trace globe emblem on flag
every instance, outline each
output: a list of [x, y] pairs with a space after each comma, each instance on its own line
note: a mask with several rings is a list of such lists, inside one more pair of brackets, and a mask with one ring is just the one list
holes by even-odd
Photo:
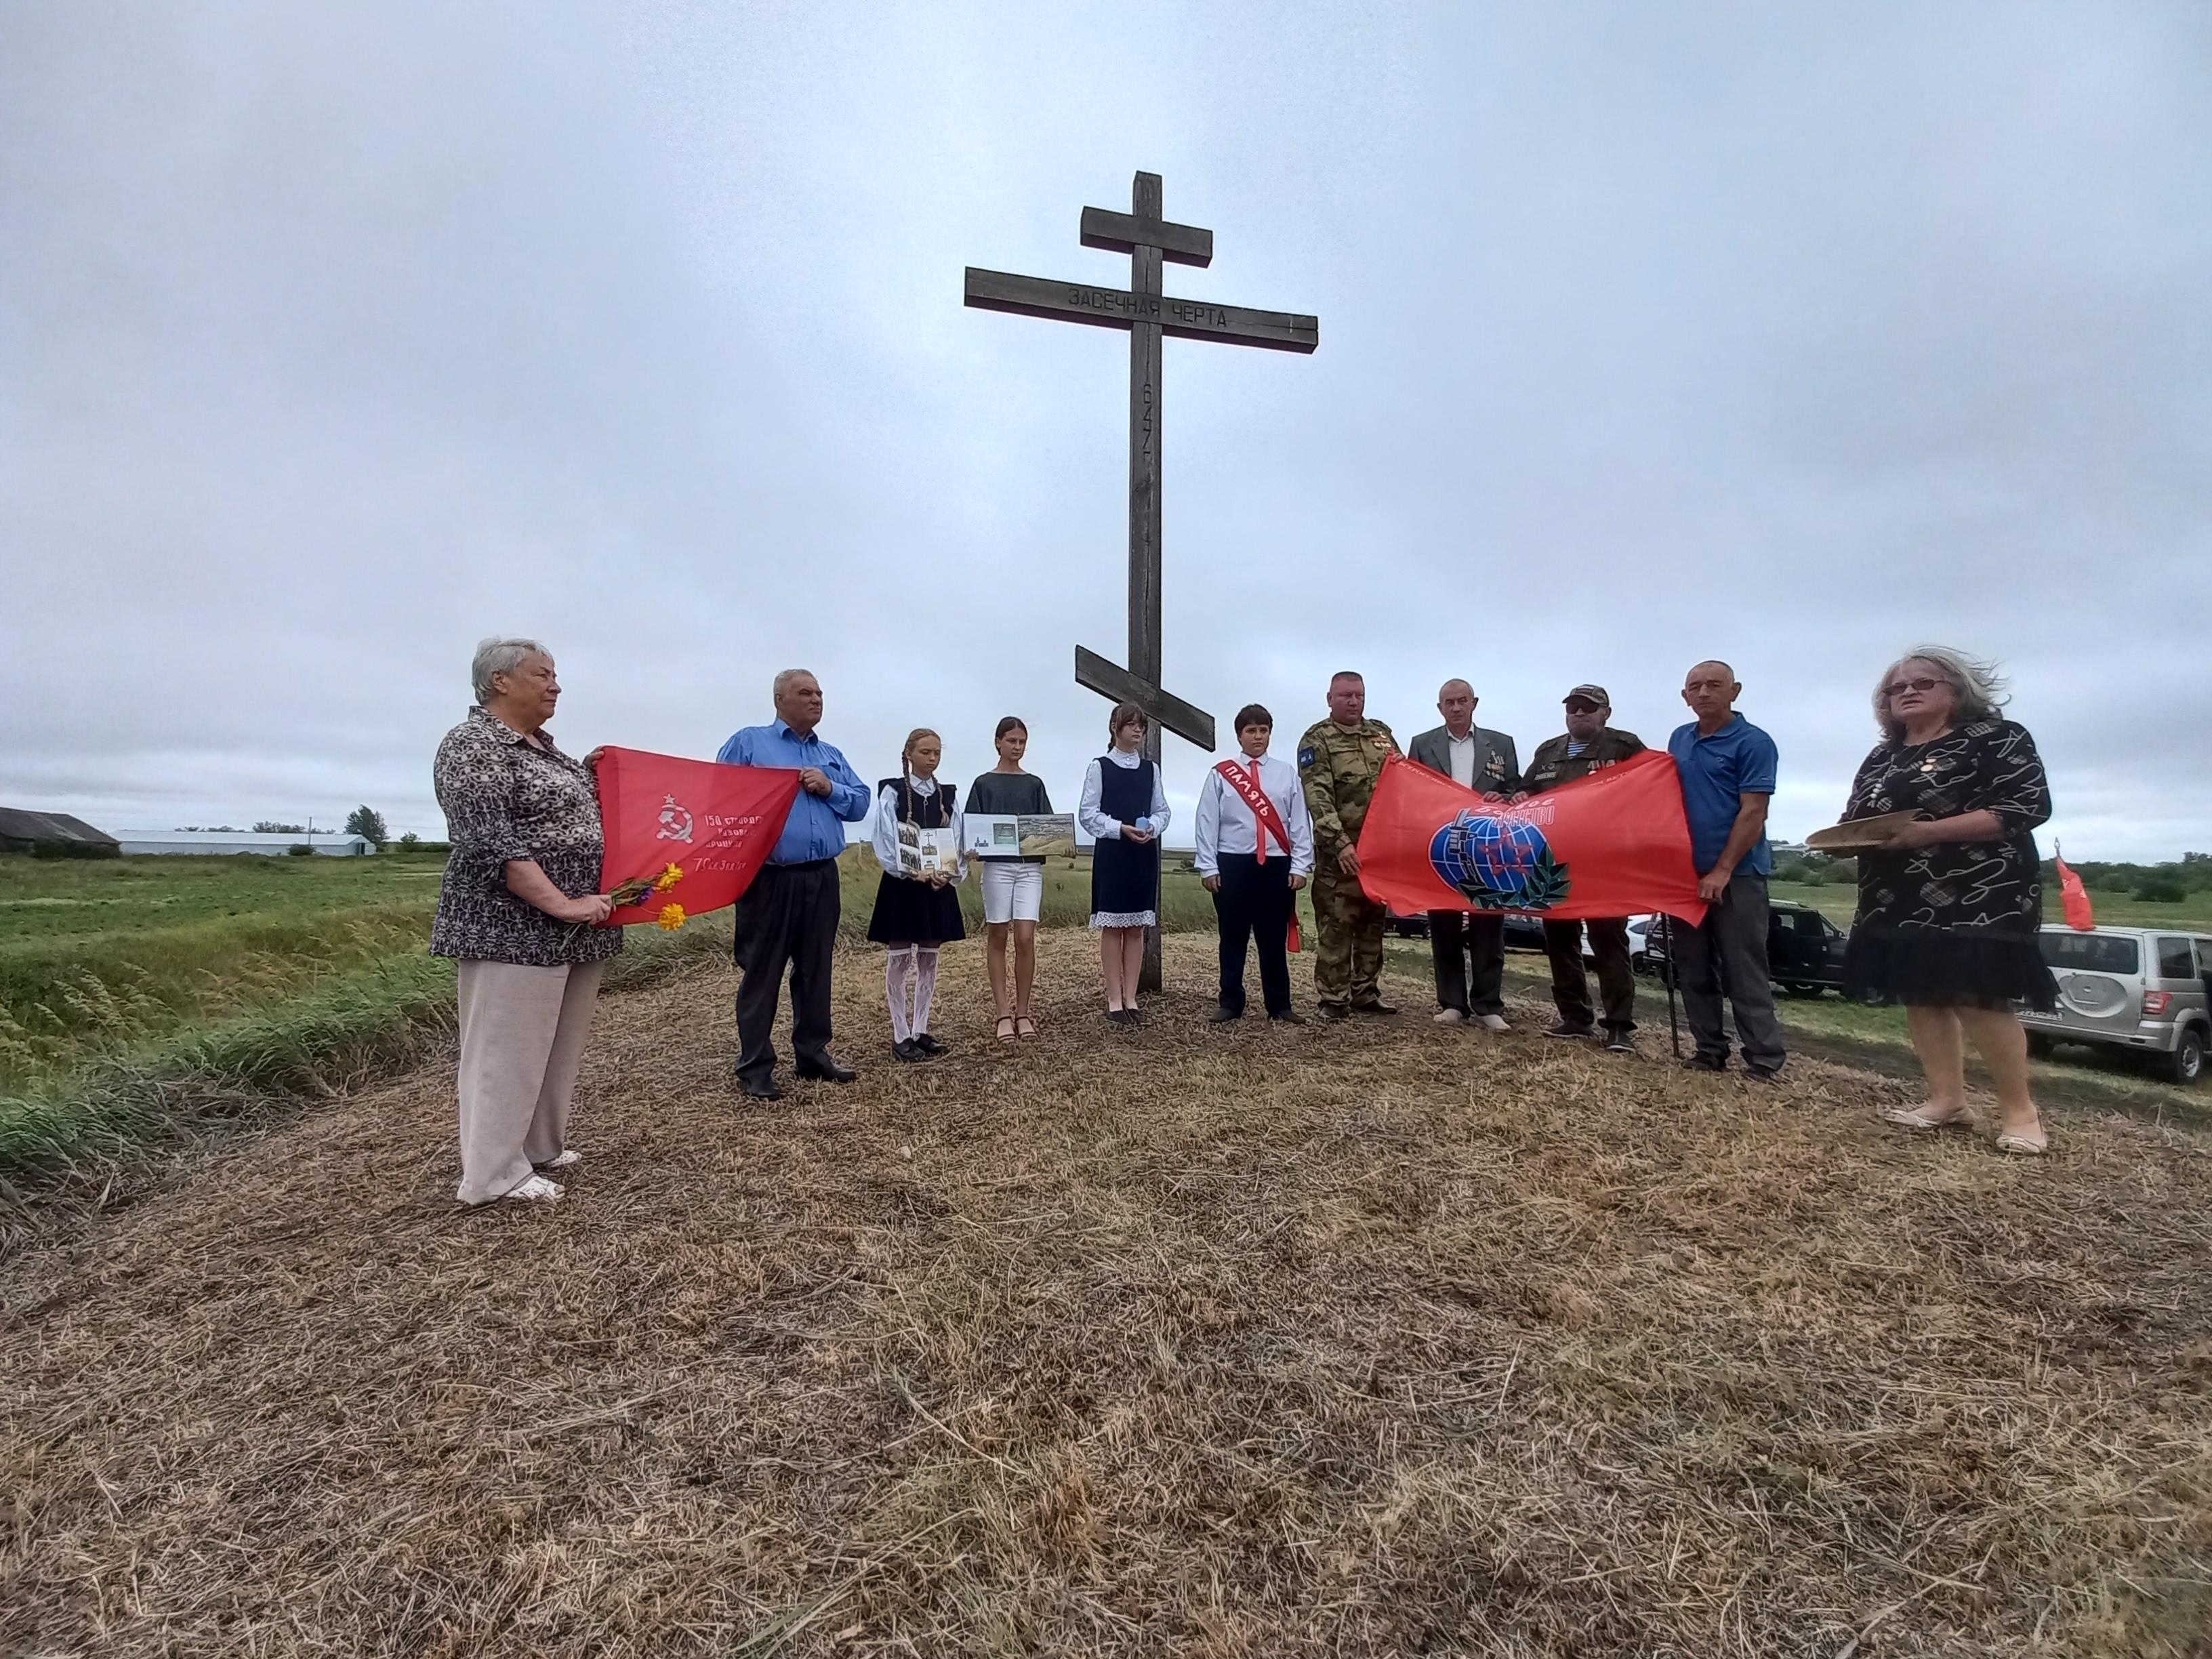
[[1540, 830], [1524, 820], [1462, 811], [1432, 836], [1429, 852], [1431, 864], [1439, 878], [1479, 908], [1498, 909], [1544, 909], [1565, 899], [1570, 885], [1567, 867], [1556, 861]]

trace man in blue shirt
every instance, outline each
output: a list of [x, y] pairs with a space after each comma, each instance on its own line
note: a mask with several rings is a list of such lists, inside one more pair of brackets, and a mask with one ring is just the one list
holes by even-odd
[[872, 793], [838, 750], [815, 735], [824, 702], [816, 676], [805, 670], [786, 670], [773, 683], [775, 721], [737, 731], [716, 757], [723, 763], [798, 769], [801, 788], [770, 858], [735, 906], [735, 958], [741, 977], [735, 1006], [741, 1050], [736, 1074], [744, 1094], [757, 1100], [780, 1099], [772, 1036], [782, 980], [789, 969], [793, 1006], [792, 1033], [798, 1077], [845, 1083], [857, 1075], [830, 1054], [832, 963], [841, 910], [837, 857], [846, 846], [845, 823], [865, 819], [872, 806]]
[[1678, 769], [1701, 898], [1710, 906], [1705, 922], [1694, 930], [1670, 921], [1669, 939], [1697, 1050], [1686, 1066], [1709, 1073], [1726, 1070], [1729, 1048], [1721, 1009], [1723, 981], [1745, 1066], [1753, 1078], [1773, 1079], [1787, 1059], [1769, 975], [1767, 948], [1771, 851], [1765, 832], [1769, 800], [1777, 783], [1778, 752], [1771, 738], [1733, 711], [1741, 689], [1727, 663], [1708, 659], [1688, 671], [1682, 696], [1697, 719], [1674, 730], [1668, 746]]

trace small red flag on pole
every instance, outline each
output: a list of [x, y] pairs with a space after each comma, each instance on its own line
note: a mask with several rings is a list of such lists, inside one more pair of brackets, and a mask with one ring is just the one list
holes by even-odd
[[2063, 860], [2054, 842], [2054, 860], [2059, 882], [2064, 917], [2069, 926], [2077, 931], [2093, 931], [2095, 926], [2091, 900], [2081, 878]]

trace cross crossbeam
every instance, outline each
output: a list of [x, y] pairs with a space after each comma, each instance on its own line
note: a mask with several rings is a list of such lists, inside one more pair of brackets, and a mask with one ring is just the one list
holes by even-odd
[[[1164, 220], [1160, 176], [1140, 172], [1135, 175], [1128, 214], [1085, 206], [1079, 227], [1082, 246], [1128, 254], [1131, 268], [1127, 289], [1046, 279], [969, 267], [965, 272], [964, 304], [974, 307], [1127, 331], [1130, 336], [1128, 537], [1129, 665], [1125, 669], [1079, 646], [1075, 652], [1078, 684], [1114, 701], [1133, 702], [1149, 720], [1144, 752], [1157, 764], [1160, 758], [1160, 732], [1170, 730], [1211, 753], [1216, 738], [1213, 717], [1165, 691], [1161, 684], [1161, 476], [1159, 428], [1162, 341], [1167, 337], [1205, 340], [1310, 355], [1318, 345], [1317, 319], [1310, 315], [1256, 310], [1164, 295], [1161, 278], [1164, 262], [1208, 267], [1214, 253], [1212, 231]], [[1161, 981], [1157, 928], [1148, 937], [1141, 984], [1157, 990]]]
[[1073, 282], [1031, 277], [970, 267], [966, 270], [964, 301], [969, 307], [1127, 330], [1139, 322], [1155, 324], [1167, 337], [1218, 341], [1310, 355], [1318, 347], [1316, 317], [1241, 307]]

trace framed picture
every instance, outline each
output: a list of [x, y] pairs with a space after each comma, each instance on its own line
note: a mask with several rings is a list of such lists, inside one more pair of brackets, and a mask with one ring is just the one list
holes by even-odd
[[1073, 855], [1077, 851], [1074, 819], [1072, 814], [1023, 814], [1017, 818], [1018, 850], [1024, 856]]
[[983, 858], [1011, 858], [1021, 854], [1021, 819], [1015, 815], [981, 814], [970, 812], [961, 815], [961, 845], [969, 856]]

